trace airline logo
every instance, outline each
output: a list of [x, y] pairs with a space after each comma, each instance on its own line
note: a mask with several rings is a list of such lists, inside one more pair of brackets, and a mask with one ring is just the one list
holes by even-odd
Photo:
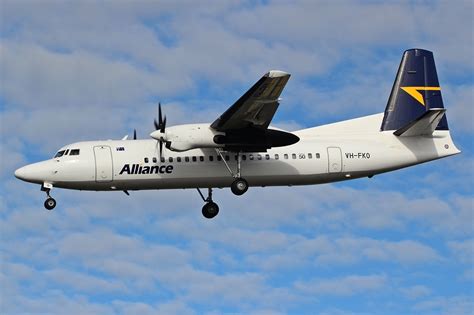
[[399, 87], [403, 90], [416, 100], [423, 106], [426, 106], [424, 100], [423, 95], [418, 91], [439, 91], [442, 89], [439, 87], [431, 87], [415, 86], [413, 87]]
[[173, 171], [173, 166], [171, 165], [160, 165], [148, 166], [144, 166], [137, 164], [125, 164], [122, 168], [119, 174], [121, 175], [124, 174], [129, 174], [127, 175], [136, 174], [171, 174]]

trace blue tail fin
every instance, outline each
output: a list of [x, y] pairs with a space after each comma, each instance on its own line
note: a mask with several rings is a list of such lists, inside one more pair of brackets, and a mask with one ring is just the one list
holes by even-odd
[[[431, 109], [442, 109], [444, 108], [434, 60], [432, 52], [421, 49], [411, 49], [404, 52], [392, 90], [386, 107], [381, 129], [382, 131], [389, 130], [397, 130], [418, 119]], [[444, 115], [437, 126], [435, 130], [448, 130], [446, 115]]]

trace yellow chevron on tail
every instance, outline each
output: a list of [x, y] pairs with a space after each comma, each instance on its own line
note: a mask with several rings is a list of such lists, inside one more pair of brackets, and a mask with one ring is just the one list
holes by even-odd
[[425, 107], [425, 103], [422, 94], [418, 91], [439, 91], [442, 89], [439, 87], [433, 87], [414, 86], [410, 87], [399, 87], [415, 99], [421, 104]]

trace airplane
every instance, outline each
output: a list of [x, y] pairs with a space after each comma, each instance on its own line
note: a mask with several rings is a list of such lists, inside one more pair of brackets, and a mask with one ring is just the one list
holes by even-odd
[[[454, 144], [449, 130], [433, 55], [430, 51], [419, 49], [409, 49], [404, 52], [385, 110], [381, 113], [291, 132], [272, 127], [270, 123], [280, 103], [280, 96], [290, 77], [288, 73], [276, 70], [269, 71], [218, 118], [213, 123], [186, 124], [167, 127], [160, 103], [158, 107], [158, 120], [154, 120], [155, 130], [150, 135], [151, 139], [138, 140], [135, 131], [132, 139], [90, 141], [73, 143], [62, 147], [51, 159], [21, 167], [15, 171], [15, 176], [23, 181], [39, 184], [47, 196], [44, 206], [51, 211], [57, 204], [50, 194], [53, 187], [78, 190], [101, 191], [122, 191], [129, 195], [129, 191], [193, 188], [197, 190], [204, 203], [201, 214], [209, 220], [218, 214], [219, 208], [213, 199], [213, 188], [230, 188], [235, 195], [242, 195], [252, 186], [286, 186], [319, 184], [368, 177], [461, 153]], [[207, 197], [202, 193], [201, 189], [207, 189]]]

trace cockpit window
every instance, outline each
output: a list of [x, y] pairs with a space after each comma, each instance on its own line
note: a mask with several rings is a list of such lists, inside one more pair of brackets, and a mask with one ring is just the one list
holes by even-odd
[[71, 149], [69, 155], [78, 155], [80, 154], [80, 150], [78, 149]]
[[62, 150], [58, 152], [57, 153], [54, 157], [54, 158], [58, 158], [64, 155], [65, 151], [66, 150]]

